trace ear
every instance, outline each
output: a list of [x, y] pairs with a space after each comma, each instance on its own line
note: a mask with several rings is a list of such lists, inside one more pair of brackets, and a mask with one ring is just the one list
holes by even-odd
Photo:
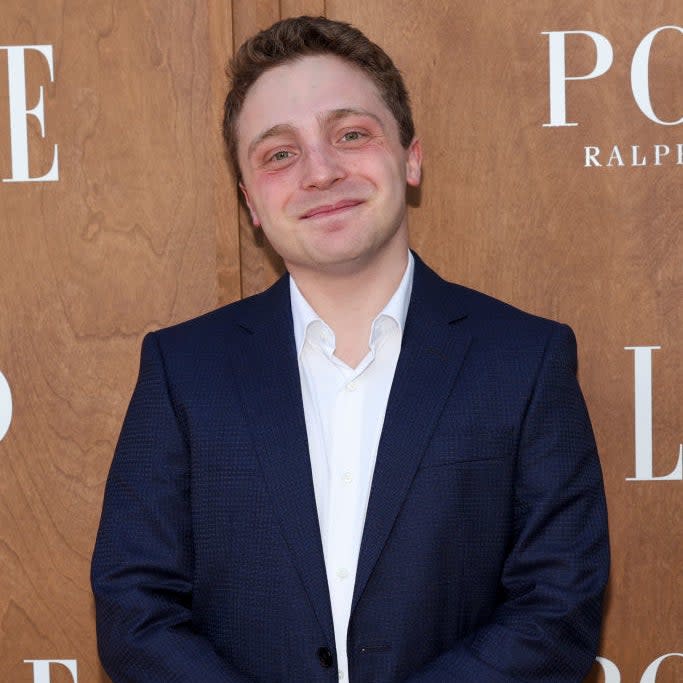
[[416, 136], [411, 142], [407, 150], [406, 169], [406, 181], [408, 185], [415, 187], [419, 186], [421, 178], [422, 150], [421, 143]]
[[261, 223], [255, 210], [250, 200], [248, 192], [246, 188], [242, 182], [240, 182], [239, 187], [243, 195], [245, 202], [250, 213], [251, 219], [254, 227], [260, 227]]

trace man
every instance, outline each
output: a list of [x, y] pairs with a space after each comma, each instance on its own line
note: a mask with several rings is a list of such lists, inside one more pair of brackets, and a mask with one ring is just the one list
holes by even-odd
[[347, 24], [304, 17], [282, 21], [243, 44], [234, 61], [223, 128], [250, 215], [283, 259], [289, 273], [266, 292], [144, 339], [140, 373], [111, 469], [93, 565], [100, 653], [107, 672], [117, 681], [243, 681], [462, 682], [581, 681], [595, 656], [608, 560], [604, 495], [592, 432], [575, 376], [575, 344], [569, 328], [526, 314], [476, 292], [443, 281], [408, 250], [405, 187], [420, 184], [421, 153], [401, 76], [384, 52]]

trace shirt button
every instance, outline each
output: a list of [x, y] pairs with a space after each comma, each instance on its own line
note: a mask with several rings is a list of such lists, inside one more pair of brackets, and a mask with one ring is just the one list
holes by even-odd
[[345, 484], [349, 484], [353, 481], [353, 477], [352, 473], [347, 471], [342, 476], [342, 480]]
[[345, 676], [344, 672], [343, 671], [339, 671], [338, 674], [338, 678], [339, 680], [343, 680]]
[[351, 392], [356, 390], [357, 386], [356, 380], [352, 380], [346, 384], [346, 389]]
[[345, 568], [339, 568], [336, 573], [337, 577], [342, 580], [346, 579], [348, 577], [349, 573], [347, 569]]

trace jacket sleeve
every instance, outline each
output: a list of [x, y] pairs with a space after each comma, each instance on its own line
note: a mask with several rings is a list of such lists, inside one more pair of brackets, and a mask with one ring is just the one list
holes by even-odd
[[107, 482], [101, 520], [92, 562], [91, 580], [95, 597], [98, 647], [102, 664], [114, 683], [195, 682], [237, 683], [252, 680], [237, 671], [215, 651], [208, 639], [193, 629], [192, 614], [193, 541], [190, 508], [190, 475], [189, 448], [170, 398], [160, 348], [155, 334], [149, 334], [143, 342], [139, 376], [123, 426]]
[[520, 437], [515, 483], [514, 534], [500, 580], [501, 601], [488, 622], [408, 679], [411, 683], [529, 683], [533, 682], [578, 683], [586, 676], [594, 660], [600, 632], [602, 599], [610, 567], [606, 509], [602, 477], [591, 425], [576, 377], [576, 347], [573, 332], [566, 326], [557, 326], [548, 342], [525, 415]]

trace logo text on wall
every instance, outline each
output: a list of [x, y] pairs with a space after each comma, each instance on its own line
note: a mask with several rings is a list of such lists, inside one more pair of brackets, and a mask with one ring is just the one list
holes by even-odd
[[[657, 683], [657, 675], [662, 664], [665, 660], [675, 657], [683, 657], [683, 653], [676, 652], [672, 652], [660, 656], [651, 662], [644, 671], [640, 679], [639, 683]], [[600, 665], [605, 675], [604, 679], [605, 683], [621, 683], [621, 674], [616, 664], [607, 658], [598, 656], [596, 660]]]
[[[39, 124], [41, 137], [45, 137], [44, 85], [40, 85], [37, 94], [27, 92], [26, 53], [32, 51], [39, 53], [48, 65], [49, 81], [54, 83], [54, 73], [53, 50], [51, 45], [20, 45], [16, 46], [0, 46], [0, 50], [7, 50], [8, 77], [9, 131], [11, 158], [11, 177], [3, 178], [3, 182], [36, 182], [57, 181], [59, 177], [58, 146], [54, 145], [51, 165], [48, 171], [40, 175], [31, 176], [29, 162], [29, 130], [28, 125], [29, 117], [33, 117]], [[32, 107], [28, 105], [29, 96], [36, 102]]]
[[[51, 665], [60, 666], [66, 668], [70, 674], [74, 683], [78, 683], [77, 666], [77, 660], [54, 660], [23, 660], [27, 664], [31, 664], [33, 668], [33, 683], [51, 683], [50, 671]], [[675, 657], [683, 657], [683, 653], [673, 652], [659, 656], [649, 664], [643, 673], [639, 683], [656, 683], [660, 666], [667, 659]], [[621, 675], [617, 666], [609, 659], [600, 656], [595, 659], [600, 665], [605, 675], [605, 683], [621, 683]]]
[[66, 660], [60, 660], [54, 659], [50, 660], [38, 659], [33, 660], [29, 659], [24, 661], [24, 663], [33, 665], [33, 683], [51, 683], [51, 678], [50, 673], [52, 665], [66, 668], [70, 674], [74, 683], [78, 683], [77, 666], [77, 660], [72, 659]]
[[628, 346], [623, 349], [634, 352], [634, 410], [635, 432], [635, 477], [627, 477], [627, 481], [650, 481], [683, 480], [683, 443], [679, 447], [678, 460], [674, 468], [668, 475], [654, 476], [653, 457], [652, 363], [652, 352], [662, 348], [658, 346]]
[[0, 442], [4, 438], [10, 426], [12, 418], [12, 397], [9, 385], [5, 377], [1, 371], [0, 374]]
[[[548, 36], [549, 53], [549, 105], [550, 119], [543, 127], [559, 127], [578, 126], [579, 122], [567, 120], [567, 85], [569, 81], [585, 81], [599, 78], [609, 71], [614, 60], [614, 50], [608, 38], [598, 32], [587, 30], [567, 30], [563, 31], [546, 31], [541, 33]], [[598, 145], [584, 145], [581, 155], [584, 167], [637, 167], [675, 165], [683, 166], [683, 137], [647, 146], [624, 142]], [[663, 32], [673, 31], [679, 33], [683, 41], [683, 28], [674, 24], [654, 28], [639, 43], [632, 57], [630, 73], [630, 90], [636, 104], [645, 117], [660, 126], [671, 127], [683, 124], [683, 116], [674, 120], [667, 120], [658, 115], [652, 102], [650, 88], [650, 59], [656, 37]], [[578, 75], [568, 75], [566, 63], [566, 37], [572, 35], [589, 39], [593, 43], [596, 53], [595, 63], [590, 73]]]

